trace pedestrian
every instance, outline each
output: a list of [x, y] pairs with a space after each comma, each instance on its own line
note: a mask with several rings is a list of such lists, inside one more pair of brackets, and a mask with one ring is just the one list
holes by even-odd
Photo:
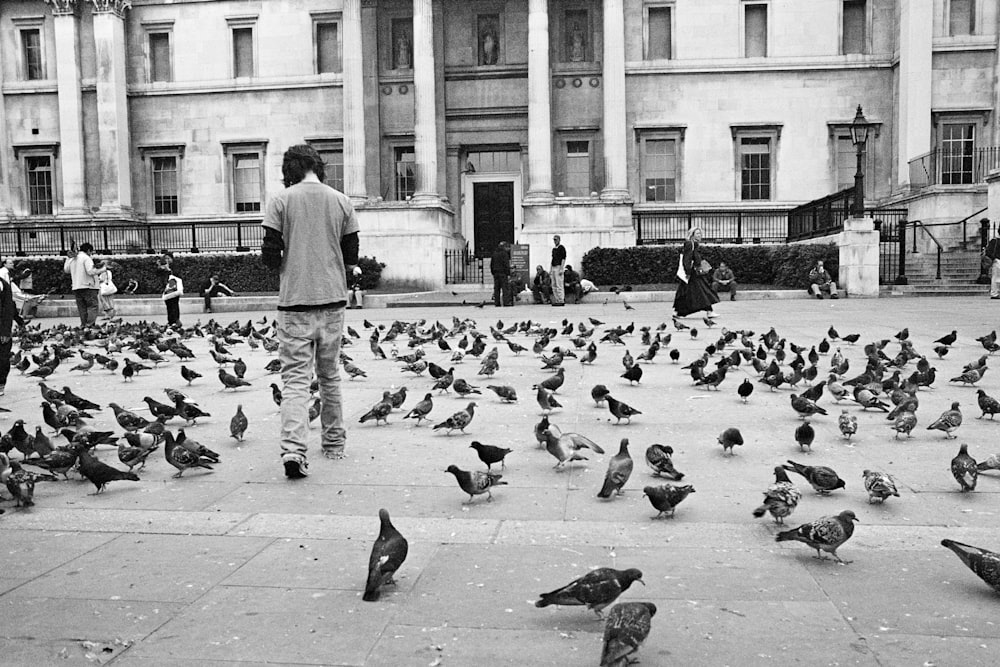
[[536, 273], [533, 279], [532, 286], [532, 292], [534, 303], [538, 304], [551, 302], [552, 293], [551, 278], [550, 274], [544, 270], [541, 264], [536, 267]]
[[0, 397], [5, 394], [6, 383], [10, 370], [13, 339], [13, 322], [17, 322], [19, 326], [23, 327], [25, 323], [18, 312], [17, 307], [14, 301], [11, 283], [0, 276]]
[[115, 302], [115, 295], [118, 291], [113, 279], [113, 274], [112, 269], [118, 270], [116, 265], [106, 264], [104, 269], [99, 277], [99, 307], [104, 317], [110, 320], [116, 315]]
[[718, 296], [712, 289], [708, 281], [708, 274], [712, 267], [701, 257], [699, 247], [703, 231], [698, 227], [692, 227], [682, 248], [677, 273], [679, 281], [674, 301], [675, 316], [682, 317], [703, 310], [712, 313], [712, 305], [719, 302]]
[[989, 265], [990, 287], [990, 299], [1000, 299], [1000, 237], [995, 237], [986, 244], [984, 251], [984, 256]]
[[[10, 284], [13, 298], [19, 313], [22, 317], [33, 318], [36, 313], [38, 305], [47, 297], [43, 294], [30, 294], [22, 290], [20, 282], [31, 283], [31, 268], [26, 268], [22, 271], [16, 271], [13, 257], [7, 256], [3, 260], [0, 270], [0, 278]], [[31, 289], [27, 285], [24, 289]]]
[[212, 298], [221, 294], [230, 297], [235, 296], [235, 292], [225, 284], [220, 281], [220, 277], [218, 273], [213, 273], [201, 286], [200, 294], [204, 300], [204, 306], [203, 311], [207, 313], [212, 313]]
[[349, 285], [348, 292], [348, 298], [347, 309], [363, 309], [364, 293], [361, 284], [362, 271], [359, 266], [357, 272], [351, 272], [345, 277]]
[[510, 262], [510, 255], [507, 242], [500, 241], [491, 258], [490, 268], [493, 279], [493, 299], [495, 307], [512, 306], [513, 302], [511, 293], [510, 276], [511, 271]]
[[281, 456], [285, 474], [290, 479], [304, 478], [308, 473], [307, 452], [309, 388], [314, 374], [318, 381], [321, 404], [321, 449], [328, 458], [343, 458], [346, 440], [338, 365], [347, 299], [347, 271], [358, 277], [359, 226], [353, 206], [347, 196], [324, 183], [325, 172], [323, 160], [313, 147], [303, 144], [290, 147], [284, 154], [282, 169], [285, 188], [269, 202], [263, 223], [262, 259], [266, 266], [280, 271], [277, 329], [283, 386], [283, 399], [281, 405]]
[[103, 270], [103, 266], [96, 266], [92, 257], [93, 247], [91, 243], [87, 242], [82, 243], [77, 250], [75, 241], [71, 241], [71, 245], [64, 263], [63, 271], [70, 275], [81, 327], [91, 326], [96, 323], [98, 316], [98, 277]]
[[171, 269], [164, 290], [161, 297], [165, 304], [167, 313], [167, 322], [168, 326], [175, 325], [180, 326], [180, 311], [179, 307], [180, 299], [184, 292], [183, 280]]
[[564, 273], [564, 294], [573, 296], [575, 303], [579, 303], [583, 296], [584, 292], [582, 287], [580, 274], [573, 270], [572, 266], [567, 264]]
[[561, 241], [560, 236], [556, 235], [553, 237], [554, 245], [551, 255], [551, 261], [550, 270], [552, 289], [552, 306], [565, 306], [564, 278], [564, 271], [567, 255], [565, 247], [561, 245]]
[[730, 301], [734, 301], [737, 290], [737, 284], [734, 273], [725, 263], [720, 261], [718, 268], [715, 269], [712, 280], [712, 288], [716, 293], [727, 292], [730, 294]]
[[810, 285], [809, 291], [818, 299], [823, 299], [822, 293], [826, 293], [833, 299], [839, 298], [837, 284], [832, 279], [828, 271], [824, 268], [824, 264], [823, 260], [817, 260], [815, 266], [809, 273], [808, 277]]

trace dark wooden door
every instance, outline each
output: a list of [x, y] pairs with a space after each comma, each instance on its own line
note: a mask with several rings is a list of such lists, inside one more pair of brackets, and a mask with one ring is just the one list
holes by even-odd
[[481, 182], [473, 184], [474, 228], [474, 244], [476, 257], [490, 257], [500, 241], [514, 242], [514, 212], [513, 181], [502, 182]]

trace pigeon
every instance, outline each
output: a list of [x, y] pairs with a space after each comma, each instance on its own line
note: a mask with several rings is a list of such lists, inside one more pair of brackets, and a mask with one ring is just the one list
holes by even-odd
[[895, 432], [894, 439], [898, 439], [898, 437], [901, 433], [911, 438], [911, 431], [916, 425], [917, 421], [915, 413], [911, 411], [903, 411], [897, 415], [891, 427]]
[[113, 481], [140, 481], [139, 477], [133, 472], [119, 470], [100, 461], [86, 449], [81, 449], [78, 454], [78, 469], [81, 474], [96, 486], [95, 495], [104, 491], [107, 484]]
[[797, 443], [800, 447], [800, 451], [804, 451], [808, 448], [809, 452], [811, 452], [811, 446], [815, 438], [815, 431], [808, 421], [809, 420], [804, 421], [795, 429], [794, 436]]
[[884, 412], [889, 412], [889, 405], [880, 400], [876, 394], [870, 389], [864, 386], [855, 386], [853, 394], [856, 402], [861, 405], [863, 410], [871, 408], [880, 410]]
[[633, 365], [624, 372], [620, 377], [627, 379], [631, 385], [633, 383], [639, 383], [642, 377], [643, 373], [642, 367], [638, 365]]
[[147, 405], [151, 414], [161, 421], [165, 422], [178, 415], [177, 409], [173, 406], [159, 402], [149, 396], [144, 396], [143, 400]]
[[424, 399], [418, 402], [404, 417], [404, 419], [415, 418], [417, 419], [417, 425], [419, 426], [421, 421], [424, 420], [433, 408], [432, 393], [426, 393]]
[[362, 377], [367, 378], [366, 372], [359, 367], [354, 364], [350, 362], [346, 362], [342, 365], [346, 373], [347, 372], [352, 380], [357, 377]]
[[858, 426], [857, 417], [849, 414], [847, 410], [842, 410], [842, 414], [838, 416], [838, 427], [843, 436], [849, 440], [857, 432]]
[[939, 343], [945, 346], [950, 346], [954, 344], [957, 339], [957, 331], [952, 329], [952, 332], [932, 342]]
[[891, 476], [886, 473], [866, 469], [863, 472], [863, 479], [865, 488], [869, 495], [869, 504], [877, 501], [881, 503], [890, 496], [894, 496], [899, 497], [895, 481]]
[[444, 421], [434, 426], [432, 430], [437, 430], [443, 428], [447, 429], [446, 435], [450, 435], [453, 430], [461, 430], [464, 434], [464, 429], [470, 424], [474, 416], [475, 408], [478, 405], [474, 402], [470, 402], [466, 408], [455, 413], [450, 417]]
[[479, 388], [470, 384], [462, 378], [456, 378], [453, 382], [452, 387], [460, 396], [464, 397], [473, 394], [480, 394], [482, 393]]
[[536, 607], [543, 608], [551, 605], [570, 606], [586, 606], [597, 614], [598, 618], [602, 618], [602, 610], [610, 605], [636, 581], [644, 584], [641, 571], [635, 568], [623, 570], [603, 567], [595, 569], [564, 586], [549, 592], [540, 594], [539, 599], [535, 603]]
[[958, 376], [950, 379], [949, 382], [960, 382], [969, 385], [975, 385], [975, 383], [979, 381], [988, 369], [988, 366], [983, 366], [977, 369], [970, 369], [963, 372]]
[[91, 410], [99, 410], [101, 409], [100, 405], [84, 398], [73, 393], [69, 387], [63, 386], [61, 400], [75, 408], [82, 411]]
[[847, 342], [852, 345], [854, 345], [860, 339], [861, 335], [860, 333], [853, 333], [855, 334], [850, 334], [842, 336], [841, 339]]
[[824, 516], [812, 522], [801, 525], [795, 529], [781, 532], [775, 538], [777, 542], [788, 541], [801, 541], [817, 551], [816, 559], [824, 560], [828, 559], [820, 552], [825, 551], [830, 553], [839, 563], [846, 564], [852, 562], [843, 560], [837, 555], [836, 550], [848, 540], [853, 535], [854, 527], [853, 522], [857, 521], [855, 513], [850, 510], [845, 510], [834, 516]]
[[764, 494], [765, 498], [763, 504], [756, 508], [752, 513], [754, 517], [759, 518], [769, 511], [777, 524], [784, 524], [784, 518], [789, 516], [794, 512], [801, 497], [801, 493], [789, 479], [785, 470], [782, 466], [776, 466], [774, 470], [775, 482], [768, 487]]
[[659, 513], [651, 518], [658, 519], [667, 514], [672, 518], [675, 514], [676, 506], [686, 498], [691, 493], [695, 492], [693, 485], [672, 485], [666, 484], [658, 486], [646, 486], [643, 490], [644, 495], [647, 496], [651, 504]]
[[565, 379], [565, 370], [561, 367], [557, 369], [555, 374], [547, 378], [543, 381], [532, 387], [535, 389], [542, 387], [555, 394], [563, 384]]
[[977, 389], [977, 400], [979, 408], [982, 410], [982, 415], [978, 418], [980, 419], [989, 414], [991, 421], [995, 414], [1000, 413], [1000, 401], [986, 394], [985, 390]]
[[483, 444], [477, 441], [472, 441], [470, 447], [475, 449], [481, 461], [487, 465], [489, 471], [493, 463], [500, 463], [503, 470], [505, 468], [504, 457], [514, 450], [505, 448]]
[[791, 406], [799, 415], [803, 419], [816, 414], [827, 415], [827, 411], [813, 401], [795, 394], [791, 394], [790, 398]]
[[514, 387], [507, 385], [487, 385], [487, 389], [492, 391], [505, 403], [512, 403], [517, 401], [517, 395]]
[[454, 381], [454, 368], [452, 367], [442, 376], [438, 379], [432, 387], [432, 390], [438, 390], [443, 393], [448, 391]]
[[503, 476], [498, 473], [475, 471], [468, 471], [462, 470], [454, 465], [450, 465], [445, 471], [454, 475], [460, 488], [470, 496], [470, 504], [474, 499], [475, 495], [487, 494], [487, 500], [492, 501], [491, 487], [499, 485], [505, 485], [508, 483], [501, 480]]
[[379, 590], [383, 585], [394, 584], [393, 576], [405, 560], [408, 553], [408, 542], [391, 523], [389, 514], [386, 509], [379, 509], [380, 529], [379, 535], [372, 547], [369, 560], [368, 575], [363, 596], [363, 601], [377, 601], [380, 596]]
[[737, 392], [744, 403], [747, 403], [750, 396], [753, 393], [754, 387], [748, 378], [745, 378], [741, 384], [737, 388]]
[[787, 464], [782, 466], [787, 470], [796, 472], [804, 477], [819, 495], [825, 495], [839, 488], [846, 488], [846, 484], [837, 474], [833, 469], [825, 466], [804, 466], [788, 459]]
[[648, 602], [629, 602], [615, 605], [609, 613], [605, 626], [600, 667], [625, 667], [639, 660], [629, 657], [636, 653], [649, 634], [651, 627], [651, 619], [657, 612], [656, 604]]
[[960, 447], [959, 453], [951, 460], [951, 471], [954, 477], [961, 487], [962, 492], [975, 491], [979, 471], [977, 463], [973, 457], [968, 453], [968, 445], [963, 443]]
[[250, 382], [235, 375], [227, 372], [224, 368], [220, 367], [218, 370], [218, 377], [223, 386], [223, 390], [228, 389], [236, 390], [239, 386], [251, 386]]
[[[273, 374], [278, 373], [282, 370], [282, 365], [280, 359], [273, 359], [267, 363], [264, 368], [269, 374]], [[182, 369], [182, 375], [183, 373], [183, 367]], [[200, 375], [196, 376], [200, 378]]]
[[897, 340], [903, 341], [907, 340], [909, 336], [909, 330], [905, 326], [902, 330], [894, 334], [894, 338], [899, 339]]
[[610, 459], [602, 488], [596, 496], [600, 498], [611, 498], [612, 494], [621, 495], [623, 487], [627, 482], [633, 470], [634, 463], [628, 450], [629, 439], [623, 437], [620, 442], [620, 452]]
[[545, 439], [545, 444], [547, 451], [559, 460], [554, 467], [559, 468], [569, 462], [577, 460], [589, 460], [578, 453], [580, 449], [588, 448], [599, 454], [603, 454], [604, 450], [594, 442], [585, 436], [573, 432], [561, 433], [555, 425], [550, 424], [543, 430], [542, 434]]
[[984, 460], [977, 463], [977, 468], [979, 472], [994, 470], [1000, 470], [1000, 454], [994, 454], [989, 456]]
[[551, 411], [556, 408], [561, 408], [562, 406], [554, 397], [551, 391], [539, 385], [538, 384], [536, 394], [536, 399], [539, 406], [544, 414]]
[[243, 379], [247, 370], [247, 366], [245, 362], [239, 357], [233, 364], [233, 370], [236, 377]]
[[611, 414], [617, 419], [616, 424], [620, 423], [621, 419], [626, 419], [629, 424], [631, 423], [631, 416], [642, 414], [642, 412], [615, 398], [609, 394], [605, 397]]
[[116, 419], [119, 425], [127, 431], [137, 431], [149, 426], [150, 422], [130, 411], [123, 408], [116, 403], [112, 402], [108, 405], [114, 410]]
[[996, 591], [1000, 593], [1000, 554], [945, 538], [941, 544], [955, 553], [970, 570]]
[[213, 470], [210, 464], [216, 462], [209, 458], [200, 456], [199, 454], [183, 446], [176, 441], [172, 433], [167, 430], [164, 434], [165, 442], [164, 448], [166, 461], [178, 469], [177, 473], [173, 475], [173, 478], [180, 478], [185, 470], [192, 468], [201, 468]]
[[392, 411], [392, 405], [389, 399], [389, 392], [383, 392], [382, 400], [377, 403], [359, 419], [359, 423], [364, 423], [373, 419], [376, 421], [375, 425], [378, 426], [380, 421], [388, 424], [387, 418]]
[[959, 408], [960, 402], [956, 401], [951, 404], [951, 408], [942, 413], [939, 418], [928, 426], [926, 430], [939, 430], [945, 432], [946, 438], [953, 439], [957, 437], [953, 433], [962, 423], [962, 414]]
[[600, 405], [606, 401], [606, 397], [611, 393], [606, 386], [602, 384], [596, 384], [591, 391], [591, 396], [595, 402], [595, 405]]
[[647, 464], [652, 469], [655, 476], [663, 476], [674, 481], [679, 481], [683, 479], [684, 474], [676, 470], [672, 461], [673, 447], [658, 444], [652, 444], [646, 449], [645, 458]]
[[238, 404], [236, 412], [231, 419], [230, 424], [230, 431], [231, 437], [235, 438], [239, 441], [243, 440], [245, 432], [248, 427], [248, 420], [242, 409], [242, 404]]
[[270, 386], [272, 393], [272, 399], [276, 406], [280, 407], [283, 400], [283, 394], [281, 388], [275, 383], [271, 383]]
[[731, 456], [736, 453], [732, 450], [736, 446], [742, 446], [744, 442], [742, 435], [738, 428], [732, 427], [726, 429], [719, 435], [717, 439], [724, 449], [724, 454], [728, 453]]

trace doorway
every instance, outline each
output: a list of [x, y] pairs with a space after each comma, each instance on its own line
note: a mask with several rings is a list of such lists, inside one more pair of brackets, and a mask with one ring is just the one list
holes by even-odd
[[473, 228], [474, 250], [477, 257], [490, 257], [501, 241], [514, 242], [515, 213], [514, 190], [515, 183], [511, 180], [485, 181], [472, 183], [473, 197]]

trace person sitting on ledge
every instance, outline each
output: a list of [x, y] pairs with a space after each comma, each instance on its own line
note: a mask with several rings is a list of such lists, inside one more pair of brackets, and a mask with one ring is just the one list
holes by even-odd
[[213, 313], [211, 301], [213, 297], [221, 295], [233, 297], [236, 293], [223, 283], [221, 283], [219, 274], [215, 273], [202, 285], [200, 293], [204, 300], [204, 312], [209, 313]]
[[733, 271], [727, 266], [725, 262], [721, 262], [713, 274], [713, 279], [712, 288], [716, 293], [725, 292], [729, 292], [731, 301], [735, 300], [737, 285]]
[[532, 286], [532, 292], [534, 303], [538, 304], [551, 302], [552, 291], [550, 274], [544, 270], [542, 266], [538, 264]]
[[810, 292], [818, 299], [823, 299], [823, 293], [829, 294], [830, 298], [835, 299], [839, 298], [837, 285], [832, 279], [829, 273], [825, 270], [823, 260], [817, 260], [815, 267], [809, 272]]
[[572, 266], [567, 264], [564, 273], [564, 289], [566, 295], [572, 295], [576, 303], [580, 302], [584, 294], [581, 284], [581, 277], [579, 273], [574, 270]]

